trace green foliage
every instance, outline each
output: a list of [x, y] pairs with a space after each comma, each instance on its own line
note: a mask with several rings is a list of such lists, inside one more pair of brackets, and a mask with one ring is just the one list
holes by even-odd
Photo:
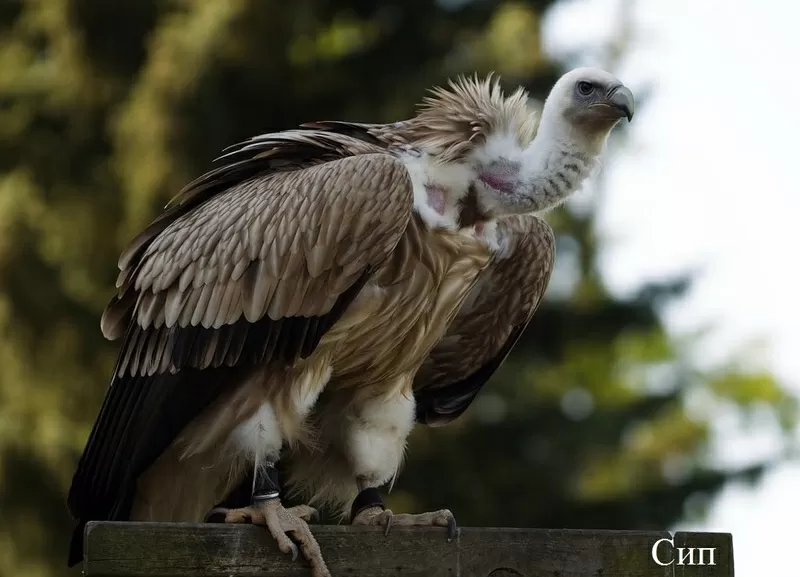
[[[66, 574], [65, 561], [70, 524], [64, 501], [73, 468], [100, 405], [116, 350], [99, 335], [99, 316], [114, 287], [116, 259], [124, 243], [191, 178], [201, 173], [224, 147], [252, 135], [319, 118], [380, 122], [408, 116], [426, 88], [460, 72], [498, 70], [509, 87], [521, 83], [541, 99], [560, 70], [540, 49], [540, 16], [553, 0], [436, 2], [432, 0], [171, 0], [22, 0], [0, 3], [0, 467], [0, 574], [23, 577]], [[626, 300], [607, 293], [595, 268], [598, 247], [590, 219], [562, 210], [550, 216], [559, 233], [559, 263], [575, 263], [572, 288], [550, 296], [514, 353], [472, 409], [449, 428], [414, 432], [408, 464], [390, 499], [396, 509], [452, 507], [461, 522], [495, 525], [631, 528], [668, 526], [681, 516], [684, 503], [696, 492], [713, 493], [735, 475], [706, 466], [711, 415], [690, 412], [688, 398], [704, 390], [714, 402], [729, 402], [743, 415], [756, 405], [788, 429], [796, 420], [797, 407], [770, 375], [727, 366], [704, 374], [690, 364], [686, 346], [664, 332], [656, 309], [681, 294], [687, 282], [652, 285]]]

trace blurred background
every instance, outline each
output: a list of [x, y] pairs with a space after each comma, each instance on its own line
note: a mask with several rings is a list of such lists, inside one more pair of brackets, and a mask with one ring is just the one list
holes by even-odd
[[600, 65], [613, 71], [638, 94], [635, 122], [616, 129], [601, 176], [548, 218], [558, 232], [557, 268], [545, 303], [508, 361], [465, 415], [446, 429], [414, 431], [407, 464], [389, 500], [394, 510], [419, 511], [449, 506], [462, 525], [592, 528], [721, 530], [734, 533], [737, 574], [798, 577], [791, 522], [800, 514], [800, 468], [796, 461], [800, 352], [797, 299], [798, 202], [795, 166], [799, 77], [792, 74], [800, 43], [794, 27], [800, 8], [770, 0], [641, 0], [292, 0], [5, 0], [0, 3], [0, 575], [22, 577], [79, 574], [64, 566], [71, 523], [64, 504], [73, 469], [101, 402], [117, 348], [100, 337], [99, 317], [112, 292], [119, 250], [187, 181], [205, 171], [223, 147], [253, 135], [319, 119], [389, 122], [410, 116], [426, 89], [459, 73], [498, 71], [508, 89], [523, 84], [540, 101], [562, 70], [577, 65]]

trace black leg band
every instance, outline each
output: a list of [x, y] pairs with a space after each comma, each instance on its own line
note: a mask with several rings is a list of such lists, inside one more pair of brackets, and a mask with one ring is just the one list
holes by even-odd
[[256, 470], [251, 500], [252, 504], [266, 501], [276, 499], [280, 497], [280, 488], [279, 475], [277, 470], [272, 463], [261, 467]]
[[351, 508], [351, 514], [350, 519], [351, 521], [362, 511], [369, 508], [378, 507], [385, 510], [385, 505], [377, 488], [366, 488], [359, 493], [355, 499]]

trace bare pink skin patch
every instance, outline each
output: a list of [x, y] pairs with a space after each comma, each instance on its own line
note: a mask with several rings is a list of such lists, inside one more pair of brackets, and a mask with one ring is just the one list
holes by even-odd
[[429, 206], [435, 210], [440, 215], [444, 215], [445, 209], [445, 189], [443, 186], [435, 184], [427, 184], [425, 187], [427, 193]]
[[501, 174], [489, 172], [483, 172], [478, 175], [478, 180], [485, 184], [485, 185], [502, 193], [509, 194], [513, 192], [514, 188], [513, 182]]
[[485, 225], [484, 221], [477, 221], [474, 226], [475, 233], [478, 235], [482, 235], [484, 232]]

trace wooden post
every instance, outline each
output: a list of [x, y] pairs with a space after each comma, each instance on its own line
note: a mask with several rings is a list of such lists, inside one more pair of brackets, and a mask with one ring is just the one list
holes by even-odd
[[[378, 527], [311, 526], [333, 577], [667, 577], [734, 577], [732, 535], [717, 533], [677, 533], [673, 536], [666, 532], [471, 528], [460, 528], [457, 537], [448, 543], [444, 529], [396, 527], [386, 537]], [[86, 577], [221, 577], [244, 576], [273, 577], [309, 577], [310, 571], [304, 560], [293, 561], [279, 552], [274, 542], [262, 528], [250, 525], [92, 522], [86, 528], [84, 571]], [[661, 566], [653, 558], [653, 548], [662, 538], [656, 551]]]

